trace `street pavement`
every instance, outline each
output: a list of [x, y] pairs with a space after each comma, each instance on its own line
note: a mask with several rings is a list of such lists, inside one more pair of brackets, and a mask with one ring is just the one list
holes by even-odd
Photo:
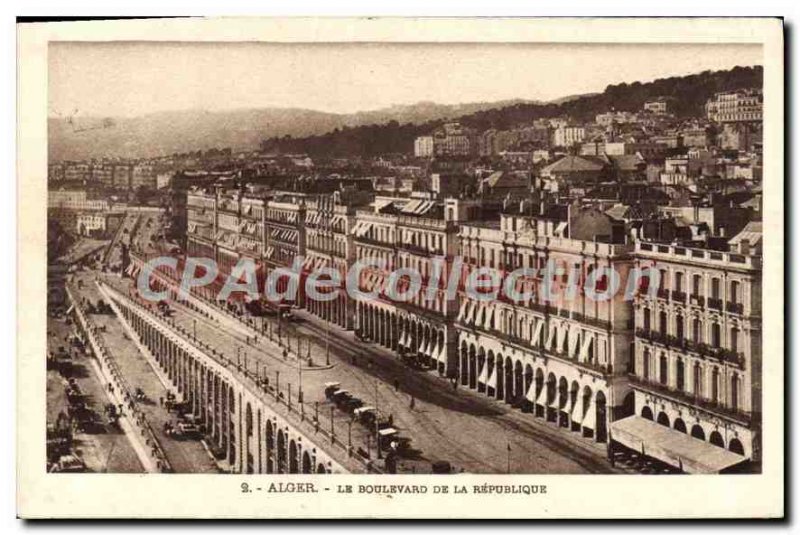
[[[176, 426], [177, 418], [160, 404], [160, 398], [166, 398], [167, 391], [150, 365], [124, 330], [116, 316], [95, 314], [90, 317], [98, 329], [98, 334], [117, 364], [120, 371], [132, 388], [142, 388], [147, 400], [139, 405], [172, 467], [176, 473], [215, 473], [219, 471], [217, 466], [200, 440], [172, 438], [165, 433], [164, 424], [169, 422]], [[79, 296], [88, 298], [95, 304], [101, 297], [94, 282], [94, 272], [79, 273], [78, 278], [84, 281], [83, 289], [77, 290]]]
[[[91, 370], [87, 361], [89, 357], [79, 355], [79, 351], [73, 351], [73, 363], [71, 376], [75, 378], [80, 389], [85, 395], [86, 404], [93, 412], [101, 417], [102, 424], [90, 433], [77, 433], [73, 435], [73, 448], [91, 472], [127, 473], [143, 473], [144, 469], [135, 452], [124, 434], [118, 427], [109, 425], [104, 417], [103, 408], [109, 401], [105, 394], [103, 386]], [[60, 412], [66, 412], [68, 406], [64, 389], [68, 382], [58, 371], [50, 370], [47, 373], [47, 424], [55, 424]], [[69, 350], [68, 337], [71, 333], [71, 327], [62, 319], [49, 318], [48, 327], [48, 350], [57, 351], [60, 345]]]
[[[301, 356], [305, 360], [311, 340], [311, 357], [317, 367], [313, 371], [306, 368], [302, 371], [304, 401], [312, 403], [316, 401], [327, 411], [329, 406], [323, 392], [325, 382], [336, 381], [367, 404], [377, 406], [383, 414], [392, 416], [395, 428], [412, 440], [411, 447], [420, 451], [417, 459], [403, 461], [401, 471], [429, 472], [431, 461], [447, 460], [459, 471], [478, 473], [615, 473], [605, 458], [605, 447], [542, 422], [507, 405], [461, 388], [454, 390], [451, 383], [430, 373], [417, 371], [406, 366], [388, 351], [356, 340], [352, 333], [330, 327], [330, 367], [326, 367], [325, 329], [303, 311], [295, 311], [304, 321], [292, 324], [282, 321], [281, 332], [290, 334], [292, 352], [296, 349], [298, 333], [301, 339]], [[280, 349], [262, 336], [257, 343], [238, 330], [223, 327], [225, 322], [216, 321], [179, 304], [173, 304], [174, 314], [172, 320], [189, 332], [197, 332], [198, 339], [224, 353], [234, 362], [239, 358], [254, 374], [257, 370], [274, 380], [278, 371], [282, 388], [289, 381], [296, 390], [299, 379], [296, 358], [284, 360]], [[353, 425], [353, 446], [366, 449], [369, 432]], [[127, 295], [131, 287], [130, 280], [111, 277], [106, 280]], [[334, 411], [338, 420], [350, 419], [340, 411]], [[265, 320], [273, 323], [272, 333], [277, 333], [275, 317]]]

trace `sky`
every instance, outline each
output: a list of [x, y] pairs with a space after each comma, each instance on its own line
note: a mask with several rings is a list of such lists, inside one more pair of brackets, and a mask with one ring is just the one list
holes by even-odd
[[608, 84], [652, 81], [658, 78], [743, 66], [763, 65], [761, 45], [719, 45], [485, 44], [429, 44], [425, 43], [381, 44], [360, 43], [328, 44], [114, 42], [49, 44], [49, 116], [131, 117], [158, 111], [193, 109], [212, 111], [240, 108], [295, 107], [338, 113], [349, 113], [423, 101], [451, 104], [515, 99], [550, 100], [570, 95], [603, 91]]

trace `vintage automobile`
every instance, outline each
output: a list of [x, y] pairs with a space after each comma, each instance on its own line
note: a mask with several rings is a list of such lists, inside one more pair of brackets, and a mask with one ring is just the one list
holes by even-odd
[[442, 460], [438, 460], [431, 463], [431, 469], [433, 474], [448, 474], [452, 472], [452, 468], [450, 462]]
[[332, 401], [339, 407], [349, 399], [353, 396], [349, 392], [349, 391], [342, 389], [335, 391], [332, 397]]
[[327, 399], [331, 399], [336, 391], [340, 389], [341, 383], [337, 382], [326, 382], [324, 385], [324, 392]]
[[380, 448], [383, 450], [389, 449], [394, 441], [395, 437], [396, 437], [398, 432], [395, 428], [391, 427], [387, 427], [378, 431], [378, 436]]
[[348, 400], [344, 403], [344, 409], [349, 413], [353, 414], [355, 410], [356, 410], [365, 404], [363, 402], [360, 398], [353, 397]]
[[178, 423], [176, 428], [177, 436], [181, 437], [190, 438], [195, 438], [200, 436], [200, 431], [199, 426], [192, 422], [183, 421]]
[[361, 406], [363, 407], [356, 408], [353, 412], [354, 416], [360, 423], [366, 427], [373, 427], [375, 423], [376, 411], [375, 407], [371, 406]]

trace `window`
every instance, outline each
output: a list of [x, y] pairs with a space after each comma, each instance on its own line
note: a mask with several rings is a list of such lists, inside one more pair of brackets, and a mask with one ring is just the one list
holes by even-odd
[[645, 331], [650, 331], [650, 309], [646, 307], [643, 310], [643, 327]]
[[713, 323], [711, 327], [711, 345], [715, 348], [719, 348], [721, 344], [720, 333], [720, 327], [718, 323]]
[[684, 363], [682, 358], [678, 358], [677, 362], [676, 371], [676, 386], [679, 391], [683, 391], [685, 387], [685, 374]]
[[701, 367], [699, 363], [695, 363], [693, 370], [693, 384], [694, 382], [693, 390], [694, 396], [698, 397], [702, 395], [702, 371]]
[[650, 355], [649, 351], [645, 351], [643, 355], [643, 377], [645, 380], [649, 380], [650, 372]]
[[693, 295], [697, 296], [701, 296], [702, 295], [701, 288], [702, 283], [702, 279], [701, 275], [694, 275], [693, 278], [693, 283], [692, 287]]
[[682, 315], [678, 314], [676, 317], [676, 338], [680, 340], [684, 339], [684, 320]]
[[739, 377], [736, 373], [731, 376], [731, 408], [735, 411], [739, 409]]
[[716, 278], [712, 278], [711, 283], [711, 297], [714, 299], [719, 299], [720, 297], [720, 279], [715, 277]]
[[738, 342], [739, 335], [739, 331], [736, 327], [732, 327], [730, 333], [730, 342], [729, 346], [731, 351], [738, 352], [739, 340]]
[[692, 324], [692, 338], [695, 343], [702, 343], [702, 334], [701, 323], [699, 319], [695, 317]]
[[712, 371], [711, 384], [711, 401], [715, 403], [719, 401], [719, 369], [715, 366]]
[[739, 301], [740, 297], [740, 283], [737, 281], [732, 281], [731, 283], [729, 297], [728, 301], [736, 305]]
[[667, 385], [668, 381], [668, 364], [666, 356], [662, 354], [660, 358], [659, 375], [659, 380], [662, 385]]
[[659, 332], [663, 334], [667, 334], [667, 316], [666, 312], [662, 311], [659, 314]]

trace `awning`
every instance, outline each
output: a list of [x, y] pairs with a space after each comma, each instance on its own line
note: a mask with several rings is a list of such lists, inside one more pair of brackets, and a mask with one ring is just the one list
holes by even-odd
[[465, 319], [466, 323], [470, 323], [474, 324], [475, 322], [476, 311], [478, 307], [477, 303], [473, 301], [468, 301], [468, 308], [465, 314]]
[[364, 237], [372, 226], [372, 223], [367, 222], [363, 222], [357, 234], [358, 237]]
[[573, 409], [571, 413], [571, 418], [573, 422], [581, 422], [584, 415], [582, 415], [583, 400], [579, 394], [575, 400]]
[[580, 333], [576, 333], [572, 338], [571, 342], [569, 346], [569, 356], [572, 357], [578, 352], [578, 346], [580, 342]]
[[[555, 386], [554, 388], [554, 392], [553, 399], [550, 401], [549, 406], [553, 408], [558, 409], [559, 407], [559, 394], [558, 390]], [[546, 386], [544, 389], [546, 390]]]
[[583, 427], [594, 430], [596, 426], [596, 402], [594, 396], [593, 396], [590, 404], [584, 417], [582, 424]]
[[487, 379], [487, 366], [485, 362], [479, 374], [477, 382], [485, 384]]
[[444, 351], [444, 346], [438, 347], [440, 346], [436, 346], [434, 349], [433, 359], [437, 361], [437, 362], [441, 362], [442, 360], [443, 355]]
[[547, 341], [545, 345], [545, 349], [550, 350], [552, 349], [553, 342], [556, 335], [556, 330], [554, 326], [551, 326], [550, 329], [548, 336]]
[[435, 345], [433, 337], [431, 337], [425, 351], [425, 354], [430, 357], [434, 356], [433, 355], [434, 345]]
[[535, 329], [533, 337], [530, 343], [535, 346], [537, 345], [541, 345], [541, 334], [544, 324], [544, 320], [540, 320], [537, 325]]
[[389, 428], [385, 428], [378, 431], [379, 435], [382, 436], [387, 436], [392, 435], [397, 433], [397, 429], [390, 427]]
[[588, 349], [593, 339], [591, 335], [587, 334], [585, 339], [582, 344], [580, 350], [579, 358], [581, 361], [585, 361], [587, 357], [588, 353]]
[[535, 402], [535, 395], [536, 383], [535, 381], [531, 381], [531, 383], [526, 393], [526, 399], [531, 402]]
[[423, 354], [424, 354], [425, 350], [425, 344], [424, 340], [422, 340], [418, 348], [417, 352]]
[[401, 211], [404, 213], [414, 213], [415, 210], [421, 205], [423, 201], [417, 200], [412, 200], [407, 204], [403, 207]]
[[459, 312], [457, 317], [457, 321], [460, 322], [465, 319], [464, 318], [464, 317], [467, 305], [468, 305], [468, 300], [464, 299], [461, 304], [459, 310]]
[[747, 458], [688, 435], [637, 416], [631, 416], [611, 423], [612, 439], [634, 450], [678, 468], [688, 473], [703, 474], [712, 474], [745, 461]]
[[[541, 389], [538, 396], [537, 395], [536, 404], [538, 405], [545, 406], [546, 402], [546, 392], [547, 390], [546, 385], [542, 384]], [[536, 382], [535, 380], [533, 384], [534, 386], [535, 389]]]
[[493, 366], [489, 375], [488, 379], [486, 383], [487, 388], [492, 387], [490, 388], [496, 389], [497, 385], [497, 379], [496, 366]]
[[494, 314], [495, 316], [495, 310], [493, 306], [487, 306], [488, 310], [486, 317], [483, 327], [488, 330], [492, 329]]

